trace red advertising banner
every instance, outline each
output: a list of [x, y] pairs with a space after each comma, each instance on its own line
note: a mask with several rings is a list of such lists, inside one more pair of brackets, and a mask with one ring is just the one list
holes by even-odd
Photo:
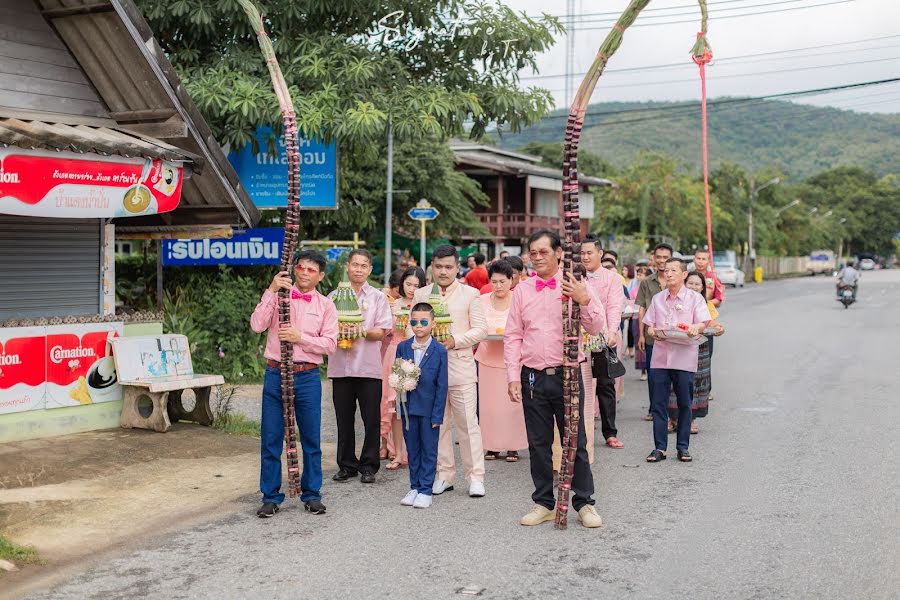
[[23, 327], [19, 328], [0, 329], [0, 414], [19, 412], [44, 408], [46, 372], [45, 366], [46, 346], [46, 327]]
[[182, 188], [183, 168], [168, 161], [78, 154], [71, 152], [54, 152], [7, 147], [0, 149], [0, 214], [71, 218], [104, 218], [138, 216], [167, 212], [177, 208]]
[[122, 390], [117, 380], [111, 348], [111, 340], [123, 334], [123, 323], [98, 323], [0, 329], [0, 414], [47, 408], [83, 405], [122, 399]]

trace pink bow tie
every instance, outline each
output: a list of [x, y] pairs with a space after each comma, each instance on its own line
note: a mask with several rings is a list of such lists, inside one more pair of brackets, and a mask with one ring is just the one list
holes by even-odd
[[312, 296], [310, 293], [301, 293], [295, 289], [291, 289], [291, 299], [301, 299], [307, 302], [311, 302]]
[[428, 347], [429, 343], [419, 344], [414, 342], [411, 347], [415, 350], [424, 350]]
[[555, 278], [545, 281], [539, 278], [536, 281], [536, 290], [540, 292], [546, 287], [552, 290], [556, 289], [557, 285], [557, 282]]

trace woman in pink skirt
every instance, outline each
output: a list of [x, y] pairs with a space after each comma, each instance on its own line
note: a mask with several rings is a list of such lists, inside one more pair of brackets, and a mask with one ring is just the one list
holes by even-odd
[[[418, 288], [425, 285], [425, 273], [420, 267], [409, 267], [397, 277], [396, 298], [390, 305], [394, 318], [394, 328], [385, 336], [382, 350], [383, 374], [381, 414], [381, 429], [383, 458], [388, 458], [389, 462], [385, 468], [389, 470], [396, 470], [407, 462], [401, 422], [396, 410], [396, 393], [387, 382], [395, 359], [397, 345], [406, 338], [406, 323], [398, 324], [398, 314], [402, 311], [408, 311], [412, 304], [413, 295]], [[390, 279], [394, 280], [394, 273]]]
[[478, 382], [479, 388], [479, 421], [486, 460], [496, 460], [501, 452], [506, 451], [506, 462], [517, 462], [519, 450], [528, 447], [523, 408], [521, 404], [509, 400], [506, 372], [503, 357], [503, 340], [491, 340], [490, 336], [502, 336], [504, 331], [511, 301], [513, 270], [506, 260], [497, 260], [488, 268], [492, 292], [481, 295], [488, 328], [489, 339], [480, 343], [474, 358], [479, 362]]

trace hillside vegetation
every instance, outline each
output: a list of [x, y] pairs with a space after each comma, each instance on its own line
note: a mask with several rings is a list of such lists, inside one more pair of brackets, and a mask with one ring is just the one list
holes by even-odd
[[[746, 101], [724, 98], [711, 101], [709, 109], [709, 156], [713, 167], [726, 163], [738, 164], [749, 171], [772, 170], [784, 173], [793, 180], [800, 180], [825, 170], [840, 166], [859, 166], [878, 174], [900, 173], [900, 115], [870, 114], [798, 104], [778, 100]], [[581, 147], [590, 150], [619, 169], [628, 165], [641, 150], [676, 157], [690, 167], [700, 168], [700, 113], [698, 104], [657, 102], [637, 103], [596, 103], [589, 107]], [[565, 111], [557, 110], [538, 124], [518, 134], [506, 134], [496, 140], [501, 147], [518, 148], [530, 142], [562, 142], [565, 124]]]

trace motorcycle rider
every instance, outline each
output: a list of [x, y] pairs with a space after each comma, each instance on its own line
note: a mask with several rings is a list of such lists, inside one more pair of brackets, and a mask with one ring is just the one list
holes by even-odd
[[852, 288], [854, 301], [856, 299], [858, 284], [861, 274], [853, 265], [852, 263], [848, 261], [847, 265], [843, 267], [837, 275], [838, 279], [836, 286], [836, 292], [839, 298], [840, 296], [840, 292], [843, 287], [848, 287]]

